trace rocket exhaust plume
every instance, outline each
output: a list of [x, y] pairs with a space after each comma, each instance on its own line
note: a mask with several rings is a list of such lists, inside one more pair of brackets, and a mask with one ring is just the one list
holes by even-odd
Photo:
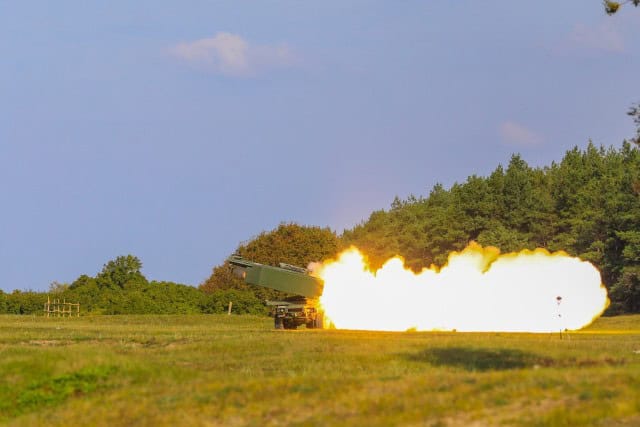
[[405, 267], [401, 257], [389, 259], [378, 271], [370, 271], [362, 255], [354, 246], [340, 254], [337, 259], [323, 264], [316, 272], [324, 281], [324, 289], [320, 302], [325, 312], [325, 319], [341, 329], [382, 330], [386, 331], [431, 330], [530, 332], [544, 332], [579, 329], [589, 324], [605, 310], [609, 302], [599, 271], [591, 264], [562, 252], [551, 253], [545, 249], [525, 250], [518, 253], [501, 254], [496, 247], [485, 247], [473, 242], [462, 251], [451, 253], [446, 265], [439, 269], [434, 267], [415, 273]]

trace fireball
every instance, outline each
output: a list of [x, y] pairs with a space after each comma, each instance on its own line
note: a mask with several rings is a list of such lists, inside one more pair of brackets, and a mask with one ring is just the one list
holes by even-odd
[[325, 323], [330, 322], [337, 328], [348, 329], [395, 331], [416, 330], [452, 330], [472, 332], [490, 331], [521, 332], [547, 332], [579, 329], [589, 324], [605, 310], [609, 302], [598, 270], [590, 263], [562, 252], [551, 253], [545, 249], [525, 250], [518, 253], [501, 254], [496, 247], [484, 247], [472, 241], [462, 252], [454, 252], [449, 255], [447, 264], [440, 268], [434, 266], [415, 273], [406, 267], [401, 257], [390, 258], [378, 271], [372, 271], [367, 265], [363, 255], [355, 246], [343, 252], [337, 258], [322, 265], [317, 273], [324, 281], [324, 290], [320, 300], [325, 313]]

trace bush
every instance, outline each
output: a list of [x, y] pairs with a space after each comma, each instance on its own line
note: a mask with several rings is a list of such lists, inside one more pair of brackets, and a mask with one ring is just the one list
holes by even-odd
[[264, 302], [256, 297], [251, 291], [243, 291], [231, 289], [232, 290], [223, 290], [217, 291], [207, 296], [202, 306], [202, 312], [207, 313], [222, 313], [227, 312], [229, 303], [232, 302], [232, 313], [239, 314], [267, 315], [269, 311]]

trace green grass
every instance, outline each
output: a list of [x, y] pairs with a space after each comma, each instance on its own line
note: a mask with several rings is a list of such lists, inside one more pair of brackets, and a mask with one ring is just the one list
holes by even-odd
[[599, 319], [593, 326], [560, 339], [558, 334], [375, 332], [324, 330], [273, 331], [270, 318], [245, 316], [203, 315], [199, 316], [102, 316], [61, 319], [21, 316], [0, 316], [0, 423], [11, 425], [222, 425], [229, 426], [334, 425], [375, 426], [406, 425], [448, 426], [487, 425], [566, 426], [581, 425], [608, 426], [640, 426], [640, 315]]

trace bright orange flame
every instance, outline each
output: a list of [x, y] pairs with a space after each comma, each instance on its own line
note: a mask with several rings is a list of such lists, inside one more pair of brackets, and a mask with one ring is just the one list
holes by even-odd
[[541, 332], [579, 329], [589, 324], [605, 310], [609, 303], [599, 272], [592, 264], [561, 252], [551, 253], [544, 249], [529, 250], [501, 255], [499, 249], [472, 243], [462, 251], [450, 253], [447, 265], [438, 270], [435, 266], [417, 274], [406, 268], [401, 257], [389, 259], [378, 271], [372, 272], [364, 261], [364, 256], [354, 247], [342, 252], [336, 260], [325, 263], [316, 273], [324, 279], [324, 290], [320, 301], [325, 311], [325, 319], [341, 329], [400, 331], [411, 329], [426, 330]]

